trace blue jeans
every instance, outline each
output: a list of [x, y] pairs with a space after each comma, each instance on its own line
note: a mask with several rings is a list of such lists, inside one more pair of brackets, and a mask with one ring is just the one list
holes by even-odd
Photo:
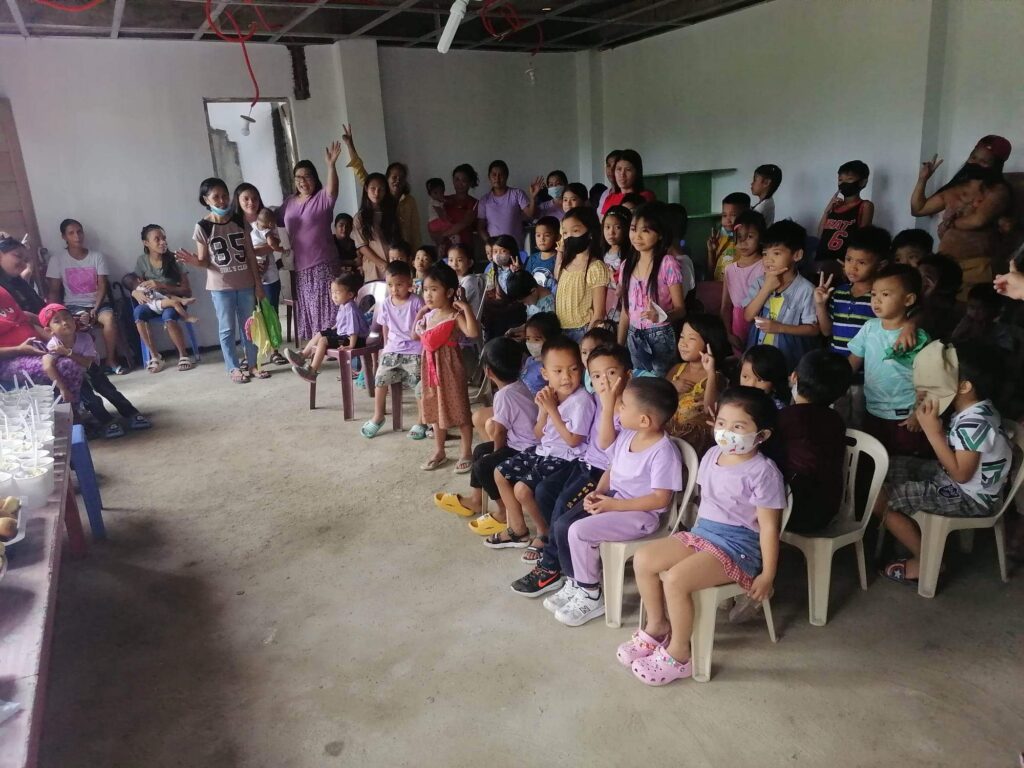
[[146, 305], [139, 304], [134, 307], [133, 313], [135, 322], [146, 322], [160, 318], [164, 323], [181, 319], [174, 307], [165, 309], [160, 313], [154, 311]]
[[266, 298], [274, 309], [278, 309], [281, 290], [281, 281], [279, 280], [270, 283], [264, 283], [263, 287]]
[[210, 291], [218, 323], [219, 339], [226, 370], [231, 371], [240, 367], [236, 345], [236, 340], [241, 332], [248, 362], [253, 367], [257, 362], [257, 351], [255, 346], [244, 334], [244, 326], [246, 321], [253, 313], [255, 306], [255, 295], [253, 287], [242, 290], [216, 290]]
[[578, 328], [562, 328], [562, 334], [579, 344], [582, 340], [589, 327], [585, 325]]
[[671, 325], [658, 326], [647, 329], [640, 329], [630, 325], [627, 338], [627, 346], [632, 360], [633, 368], [651, 372], [660, 377], [664, 377], [677, 358], [675, 333]]

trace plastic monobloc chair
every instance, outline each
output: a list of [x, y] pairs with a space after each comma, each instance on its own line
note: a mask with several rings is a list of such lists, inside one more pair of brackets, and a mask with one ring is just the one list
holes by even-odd
[[[847, 443], [844, 471], [844, 489], [839, 511], [835, 519], [825, 528], [813, 534], [782, 533], [781, 540], [799, 549], [805, 556], [807, 567], [809, 614], [810, 624], [823, 627], [827, 621], [832, 562], [836, 551], [851, 544], [855, 545], [861, 590], [867, 590], [866, 565], [863, 538], [878, 496], [888, 472], [889, 460], [888, 453], [878, 440], [859, 430], [848, 429], [846, 433]], [[873, 463], [874, 468], [865, 504], [858, 519], [855, 499], [856, 481], [862, 456], [869, 456]]]
[[[1022, 455], [1022, 459], [1008, 485], [1004, 501], [996, 514], [984, 517], [950, 517], [919, 511], [910, 516], [919, 526], [921, 533], [920, 571], [918, 579], [918, 595], [928, 598], [934, 598], [947, 538], [954, 531], [962, 531], [961, 535], [972, 536], [975, 529], [993, 528], [1001, 580], [1007, 583], [1008, 575], [1005, 546], [1005, 525], [1004, 514], [1015, 497], [1019, 495], [1024, 481], [1024, 425], [1010, 420], [1003, 420], [1002, 425], [1013, 445]], [[884, 521], [879, 529], [879, 539], [877, 553], [881, 552], [885, 530]]]
[[667, 514], [663, 516], [663, 526], [658, 531], [640, 539], [625, 541], [601, 542], [600, 547], [603, 576], [603, 589], [605, 598], [606, 626], [617, 628], [621, 626], [621, 614], [626, 564], [641, 546], [651, 540], [675, 533], [678, 529], [683, 517], [683, 511], [687, 509], [690, 503], [695, 489], [699, 460], [695, 451], [688, 443], [678, 438], [671, 438], [680, 453], [683, 464], [684, 489], [674, 495], [673, 502]]
[[69, 450], [71, 467], [76, 473], [79, 489], [84, 501], [91, 530], [95, 539], [100, 540], [106, 539], [105, 527], [102, 516], [102, 501], [96, 475], [83, 425], [73, 425]]

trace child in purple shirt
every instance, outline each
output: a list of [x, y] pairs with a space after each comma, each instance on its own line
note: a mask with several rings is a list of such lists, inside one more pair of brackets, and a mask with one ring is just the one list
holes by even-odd
[[[720, 399], [714, 430], [716, 444], [701, 460], [697, 481], [702, 490], [698, 519], [692, 530], [654, 541], [637, 550], [633, 565], [641, 597], [648, 611], [646, 626], [618, 648], [617, 657], [643, 683], [656, 686], [691, 676], [690, 639], [693, 627], [692, 592], [705, 588], [736, 581], [758, 603], [771, 596], [777, 565], [782, 512], [788, 501], [783, 477], [775, 464], [757, 450], [771, 435], [778, 412], [769, 394], [752, 387], [737, 387], [726, 391]], [[671, 616], [666, 612], [665, 603], [674, 606]], [[661, 573], [668, 572], [669, 578], [662, 584]]]
[[598, 439], [606, 445], [609, 464], [593, 492], [585, 497], [582, 504], [585, 515], [571, 524], [568, 530], [569, 561], [563, 558], [563, 567], [570, 579], [560, 591], [545, 601], [559, 622], [568, 626], [579, 626], [605, 613], [601, 581], [600, 544], [606, 541], [626, 541], [644, 537], [658, 531], [661, 515], [670, 506], [674, 493], [683, 487], [682, 462], [679, 452], [665, 431], [665, 426], [675, 412], [678, 398], [674, 386], [663, 378], [644, 377], [633, 379], [622, 389], [623, 378], [614, 387], [622, 393], [618, 414], [622, 429], [612, 443], [608, 444], [610, 414], [605, 413], [606, 425]]
[[362, 276], [347, 274], [333, 280], [330, 289], [330, 298], [337, 308], [335, 327], [324, 329], [314, 335], [301, 352], [290, 348], [285, 350], [285, 356], [292, 365], [292, 370], [304, 380], [314, 384], [328, 349], [344, 349], [351, 350], [364, 345], [369, 331], [368, 322], [359, 310], [355, 299], [362, 284]]
[[[362, 425], [361, 434], [367, 438], [374, 438], [384, 425], [386, 403], [389, 390], [393, 384], [401, 384], [415, 391], [420, 383], [422, 344], [414, 335], [414, 328], [419, 312], [424, 306], [423, 298], [413, 292], [412, 268], [408, 263], [401, 261], [391, 261], [385, 269], [388, 296], [376, 308], [375, 324], [381, 327], [384, 343], [375, 377], [375, 402], [373, 418]], [[425, 439], [427, 429], [424, 423], [420, 398], [417, 397], [418, 414], [417, 423], [410, 429], [409, 436], [413, 439]]]
[[588, 516], [581, 503], [584, 497], [594, 491], [609, 465], [608, 453], [600, 447], [613, 443], [618, 429], [617, 409], [618, 381], [629, 379], [631, 363], [629, 354], [625, 347], [613, 343], [592, 349], [587, 360], [588, 371], [596, 397], [596, 409], [586, 452], [580, 459], [568, 463], [561, 469], [541, 481], [534, 492], [536, 503], [550, 526], [548, 541], [529, 573], [512, 583], [511, 588], [514, 593], [528, 597], [537, 597], [566, 585], [565, 574], [572, 573], [568, 534], [569, 528], [575, 521]]
[[[542, 352], [542, 373], [548, 384], [535, 397], [539, 410], [534, 432], [540, 444], [515, 456], [498, 466], [495, 472], [496, 483], [507, 511], [508, 528], [485, 539], [485, 545], [494, 549], [509, 548], [527, 548], [528, 563], [537, 557], [545, 544], [548, 525], [534, 500], [534, 490], [543, 479], [585, 454], [594, 416], [595, 402], [582, 386], [583, 366], [578, 344], [564, 336], [545, 341]], [[525, 509], [536, 526], [537, 535], [531, 542], [523, 514]]]

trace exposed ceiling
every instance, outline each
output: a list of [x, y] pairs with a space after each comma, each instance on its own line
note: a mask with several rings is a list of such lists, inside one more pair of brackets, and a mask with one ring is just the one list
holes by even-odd
[[[79, 37], [217, 40], [206, 22], [207, 7], [224, 33], [235, 34], [225, 11], [229, 10], [243, 31], [256, 24], [253, 41], [304, 45], [367, 37], [386, 45], [406, 47], [434, 47], [449, 15], [450, 0], [0, 0], [0, 33], [30, 37], [67, 36]], [[468, 49], [559, 52], [613, 47], [718, 16], [765, 0], [485, 0], [473, 0], [451, 48]]]

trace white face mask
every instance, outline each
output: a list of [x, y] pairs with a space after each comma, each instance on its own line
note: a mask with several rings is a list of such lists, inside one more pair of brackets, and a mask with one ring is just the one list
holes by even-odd
[[539, 359], [541, 355], [543, 346], [543, 342], [531, 341], [527, 341], [526, 345], [528, 352], [532, 358]]
[[760, 441], [758, 433], [743, 434], [723, 429], [715, 429], [714, 436], [716, 442], [724, 454], [729, 455], [745, 455], [750, 453], [755, 450]]

